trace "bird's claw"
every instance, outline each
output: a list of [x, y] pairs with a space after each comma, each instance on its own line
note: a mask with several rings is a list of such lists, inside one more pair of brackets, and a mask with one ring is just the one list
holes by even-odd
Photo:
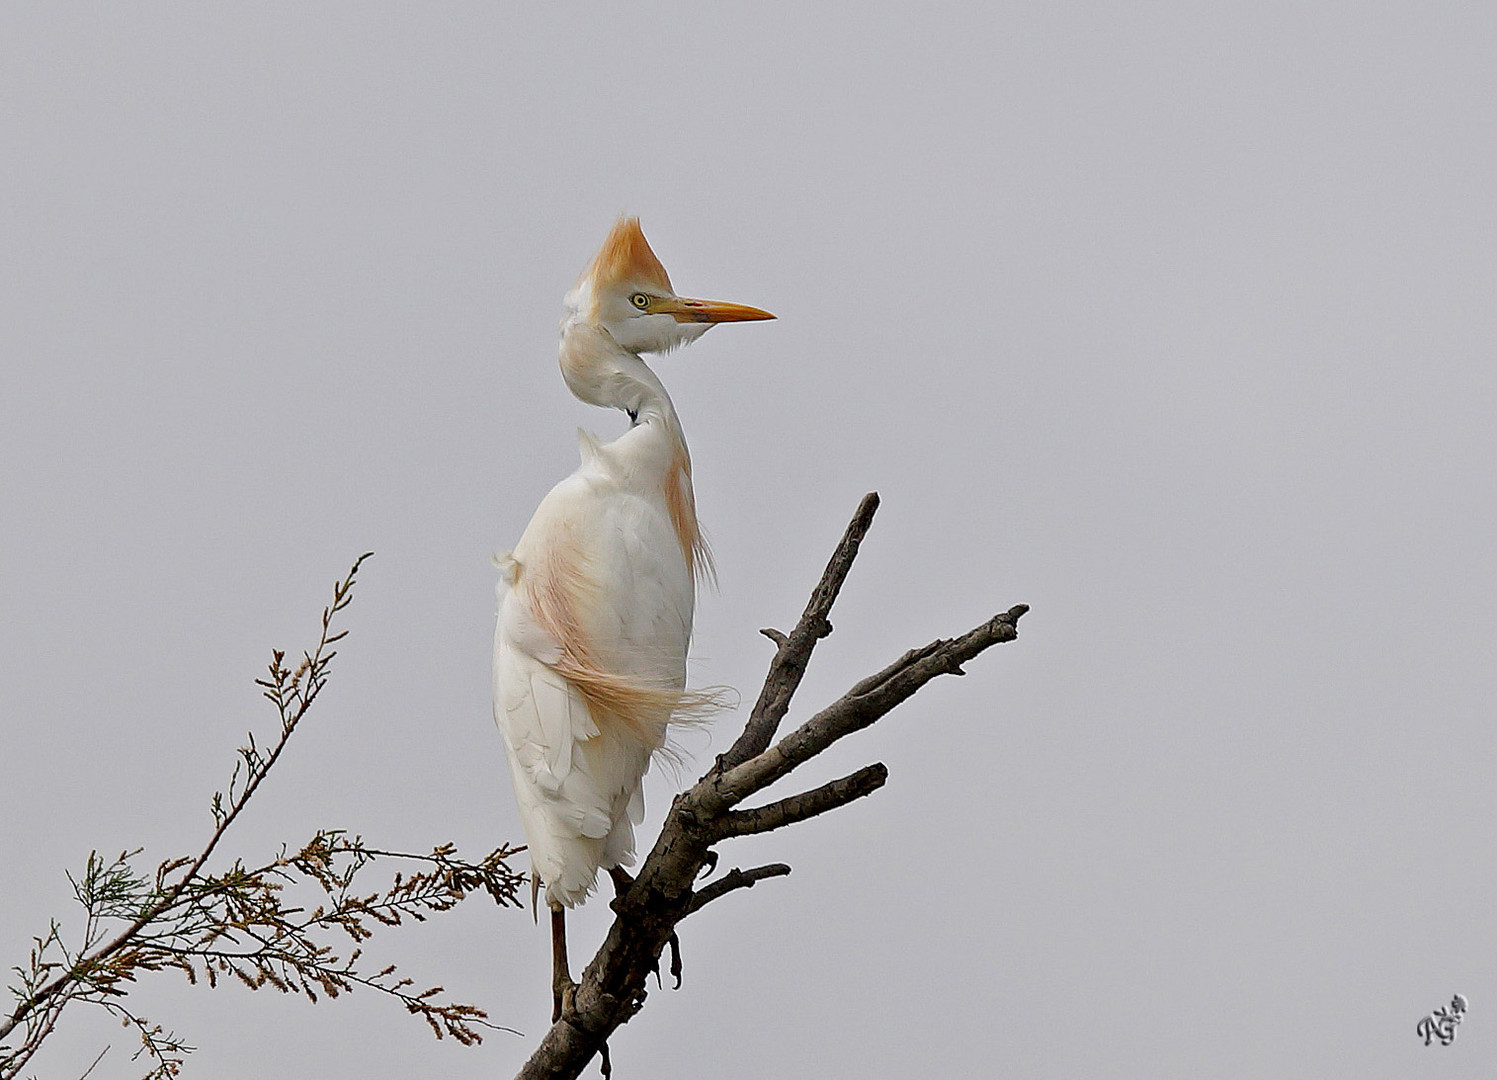
[[698, 879], [709, 875], [715, 871], [719, 861], [719, 855], [716, 851], [708, 849], [703, 855], [703, 865], [697, 874]]
[[[671, 955], [671, 960], [669, 970], [674, 980], [673, 989], [678, 990], [682, 987], [682, 974], [683, 970], [678, 936], [673, 932], [667, 942]], [[655, 974], [657, 981], [657, 986], [663, 989], [663, 983], [658, 956], [651, 970]]]

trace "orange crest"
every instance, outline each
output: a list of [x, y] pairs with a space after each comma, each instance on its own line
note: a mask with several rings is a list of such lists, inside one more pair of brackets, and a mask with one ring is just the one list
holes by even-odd
[[582, 275], [582, 280], [590, 280], [595, 288], [625, 283], [651, 286], [669, 295], [674, 293], [665, 268], [652, 251], [642, 231], [638, 217], [623, 217], [616, 223], [597, 254]]

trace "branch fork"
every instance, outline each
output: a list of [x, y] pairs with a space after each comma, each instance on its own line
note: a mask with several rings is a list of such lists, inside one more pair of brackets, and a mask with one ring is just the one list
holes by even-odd
[[630, 886], [614, 901], [615, 920], [601, 948], [581, 976], [567, 1014], [554, 1023], [518, 1076], [520, 1080], [556, 1080], [578, 1076], [594, 1055], [601, 1054], [608, 1074], [607, 1037], [642, 1008], [647, 975], [658, 970], [660, 956], [681, 921], [727, 894], [791, 873], [788, 864], [774, 863], [746, 870], [734, 868], [698, 889], [693, 888], [704, 867], [716, 866], [715, 845], [726, 839], [772, 831], [818, 816], [873, 793], [887, 781], [888, 767], [878, 762], [820, 786], [763, 805], [738, 809], [740, 804], [851, 733], [871, 725], [940, 674], [964, 675], [963, 665], [993, 645], [1016, 640], [1018, 621], [1029, 609], [1019, 604], [954, 639], [941, 639], [908, 652], [881, 671], [858, 682], [847, 693], [778, 740], [774, 741], [818, 641], [833, 632], [828, 617], [879, 505], [876, 492], [862, 499], [796, 626], [788, 634], [769, 627], [759, 631], [777, 646], [765, 681], [741, 735], [692, 787], [675, 798], [656, 843]]

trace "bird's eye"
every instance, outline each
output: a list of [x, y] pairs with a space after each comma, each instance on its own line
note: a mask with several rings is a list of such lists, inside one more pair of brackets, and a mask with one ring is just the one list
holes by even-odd
[[644, 311], [648, 306], [650, 301], [650, 297], [643, 293], [635, 293], [630, 298], [630, 302], [637, 308]]

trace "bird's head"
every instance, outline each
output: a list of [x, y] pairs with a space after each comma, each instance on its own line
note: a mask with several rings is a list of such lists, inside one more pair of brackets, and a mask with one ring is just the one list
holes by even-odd
[[633, 353], [664, 352], [697, 339], [715, 323], [774, 319], [769, 312], [739, 304], [677, 297], [664, 268], [647, 243], [637, 218], [620, 218], [603, 245], [566, 298], [567, 308], [577, 316], [606, 330], [619, 345]]

